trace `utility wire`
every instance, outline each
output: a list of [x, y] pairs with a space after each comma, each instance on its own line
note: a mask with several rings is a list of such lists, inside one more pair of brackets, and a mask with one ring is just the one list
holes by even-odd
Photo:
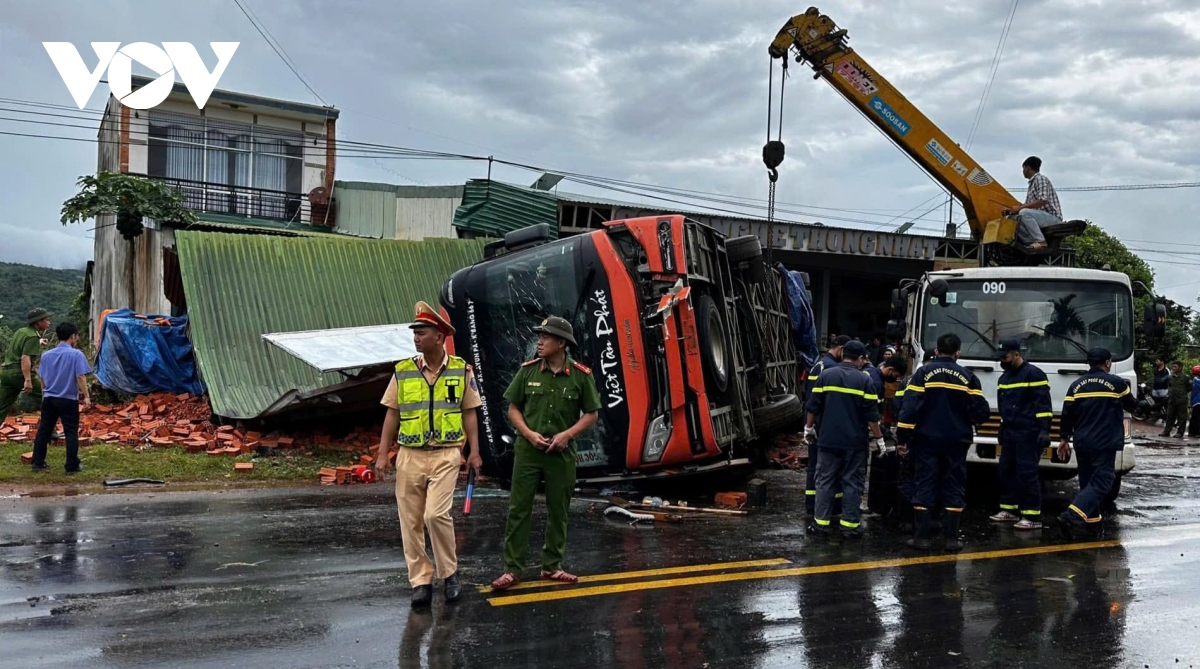
[[970, 150], [979, 125], [983, 117], [987, 102], [1002, 58], [1005, 45], [1012, 26], [1019, 0], [1013, 0], [994, 53], [988, 76], [969, 132], [966, 144], [966, 151]]
[[243, 4], [241, 0], [233, 0], [252, 25], [284, 63], [300, 81], [314, 97], [318, 99], [326, 108], [330, 106], [309, 83], [286, 54], [282, 46], [277, 44], [272, 38], [268, 36], [265, 26], [261, 27]]

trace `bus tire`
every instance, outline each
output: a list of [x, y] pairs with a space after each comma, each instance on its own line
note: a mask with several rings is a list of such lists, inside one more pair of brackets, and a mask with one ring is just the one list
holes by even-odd
[[761, 437], [769, 436], [782, 433], [800, 425], [804, 419], [804, 408], [799, 398], [792, 393], [771, 398], [768, 404], [753, 409], [752, 418], [756, 432]]
[[757, 236], [750, 235], [726, 239], [726, 250], [731, 267], [741, 270], [748, 280], [756, 283], [765, 281], [767, 276], [761, 245]]
[[711, 296], [702, 293], [697, 296], [695, 303], [695, 318], [701, 353], [702, 365], [707, 381], [711, 384], [712, 395], [723, 395], [728, 391], [731, 366], [731, 343], [728, 330], [723, 319], [722, 314]]

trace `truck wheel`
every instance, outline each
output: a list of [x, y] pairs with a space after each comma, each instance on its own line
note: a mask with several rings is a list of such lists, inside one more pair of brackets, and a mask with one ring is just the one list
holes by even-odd
[[797, 426], [803, 422], [804, 416], [804, 407], [797, 395], [787, 394], [773, 398], [767, 405], [753, 409], [752, 418], [756, 432], [761, 437], [782, 433]]
[[758, 237], [753, 235], [730, 238], [726, 240], [726, 249], [730, 265], [736, 268], [742, 269], [748, 279], [754, 282], [761, 282], [766, 280], [766, 268], [763, 262], [763, 253]]
[[696, 299], [695, 312], [703, 369], [714, 395], [723, 394], [728, 390], [731, 352], [729, 337], [721, 313], [712, 297], [700, 293]]
[[1145, 422], [1149, 417], [1149, 413], [1145, 407], [1139, 406], [1132, 412], [1132, 416], [1134, 420], [1141, 422]]

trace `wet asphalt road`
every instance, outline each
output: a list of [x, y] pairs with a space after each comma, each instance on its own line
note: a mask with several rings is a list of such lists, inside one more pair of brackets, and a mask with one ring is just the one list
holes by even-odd
[[[807, 542], [803, 535], [799, 472], [768, 471], [771, 505], [749, 519], [723, 518], [637, 528], [602, 516], [587, 503], [575, 502], [568, 560], [577, 573], [587, 575], [748, 561], [756, 564], [585, 583], [573, 589], [537, 587], [512, 591], [506, 603], [470, 587], [460, 603], [446, 607], [438, 596], [430, 613], [410, 613], [392, 497], [383, 486], [75, 496], [0, 499], [0, 667], [97, 667], [646, 667], [1200, 667], [1200, 442], [1139, 449], [1139, 467], [1126, 481], [1108, 546], [1050, 553], [1063, 543], [1056, 531], [1030, 538], [987, 524], [982, 509], [970, 509], [964, 529], [973, 558], [924, 564], [874, 562], [920, 555], [898, 546], [899, 535], [877, 522], [862, 542]], [[483, 490], [468, 521], [456, 511], [462, 576], [472, 584], [486, 583], [498, 573], [505, 498]], [[1061, 511], [1075, 486], [1070, 483], [1050, 487], [1047, 513]], [[578, 589], [578, 597], [535, 600], [552, 596]]]

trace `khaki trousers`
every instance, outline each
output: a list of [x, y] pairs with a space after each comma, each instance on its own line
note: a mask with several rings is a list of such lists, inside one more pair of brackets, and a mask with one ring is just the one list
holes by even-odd
[[439, 577], [444, 578], [457, 572], [457, 562], [453, 522], [451, 515], [454, 491], [459, 471], [461, 452], [459, 448], [411, 448], [401, 447], [397, 456], [396, 469], [396, 494], [404, 551], [410, 584], [414, 587], [431, 584], [434, 574], [433, 564], [426, 551], [425, 530], [428, 529], [437, 563]]

